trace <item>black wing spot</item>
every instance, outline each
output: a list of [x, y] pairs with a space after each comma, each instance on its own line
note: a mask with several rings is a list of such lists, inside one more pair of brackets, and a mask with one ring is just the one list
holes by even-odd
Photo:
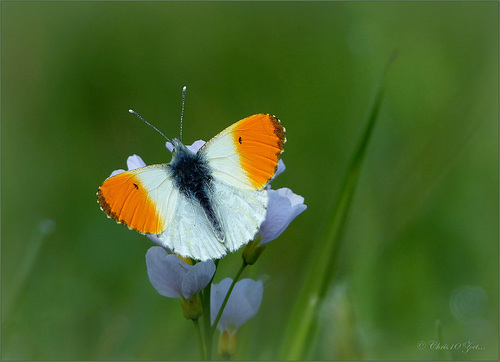
[[138, 191], [139, 187], [136, 183], [133, 183], [134, 186]]
[[239, 137], [238, 141], [241, 145], [242, 143], [242, 139], [243, 138]]

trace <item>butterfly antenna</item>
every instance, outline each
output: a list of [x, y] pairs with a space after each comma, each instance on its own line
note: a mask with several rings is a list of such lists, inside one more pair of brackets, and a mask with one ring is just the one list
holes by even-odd
[[133, 114], [134, 115], [151, 127], [164, 137], [168, 141], [170, 142], [170, 139], [167, 137], [159, 130], [154, 126], [148, 122], [137, 113], [134, 110], [130, 109], [129, 108], [129, 113]]
[[180, 139], [182, 142], [182, 125], [184, 110], [185, 99], [186, 91], [186, 86], [184, 86], [182, 90], [182, 106], [181, 111], [180, 128]]

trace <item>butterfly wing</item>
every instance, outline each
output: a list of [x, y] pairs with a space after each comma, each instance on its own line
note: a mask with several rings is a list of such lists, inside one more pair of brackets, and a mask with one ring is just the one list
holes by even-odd
[[212, 180], [210, 187], [210, 203], [224, 232], [224, 240], [219, 240], [214, 233], [213, 226], [200, 202], [180, 192], [172, 178], [171, 170], [168, 165], [155, 165], [129, 171], [108, 178], [98, 190], [98, 199], [101, 207], [109, 216], [142, 233], [157, 234], [162, 245], [183, 256], [201, 260], [216, 259], [225, 255], [227, 250], [234, 251], [254, 237], [265, 217], [268, 199], [267, 193], [264, 187], [274, 174], [285, 142], [285, 129], [276, 117], [265, 114], [259, 114], [244, 119], [225, 129], [202, 147], [199, 152], [210, 169]]
[[199, 151], [209, 162], [214, 177], [230, 185], [247, 190], [257, 190], [263, 188], [275, 173], [285, 141], [285, 129], [275, 116], [267, 114], [257, 114], [241, 120], [226, 128], [202, 147]]
[[235, 251], [245, 244], [255, 236], [265, 218], [268, 201], [268, 195], [266, 190], [247, 190], [235, 187], [219, 180], [215, 180], [214, 185], [215, 193], [212, 201], [216, 206], [225, 234], [224, 244], [228, 250]]
[[169, 225], [165, 231], [157, 235], [162, 245], [174, 252], [182, 256], [204, 261], [208, 259], [218, 259], [224, 256], [227, 251], [223, 243], [219, 241], [214, 233], [206, 214], [198, 202], [179, 193], [177, 209]]
[[275, 172], [286, 140], [284, 128], [276, 117], [268, 114], [258, 114], [246, 118], [228, 127], [204, 145], [199, 151], [209, 165], [213, 178], [213, 193], [211, 201], [221, 221], [225, 235], [224, 246], [231, 251], [236, 250], [254, 237], [265, 218], [268, 200], [267, 192], [264, 188]]
[[97, 195], [102, 210], [109, 216], [133, 229], [143, 233], [157, 234], [165, 230], [171, 222], [180, 194], [173, 184], [167, 164], [144, 167], [120, 173], [105, 180], [98, 190]]

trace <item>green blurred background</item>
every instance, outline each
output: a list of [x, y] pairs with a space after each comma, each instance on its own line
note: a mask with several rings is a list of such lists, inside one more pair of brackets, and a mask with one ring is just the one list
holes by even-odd
[[[161, 136], [126, 112], [131, 107], [171, 137], [178, 136], [182, 85], [188, 85], [183, 141], [207, 140], [234, 121], [258, 112], [276, 113], [288, 130], [284, 158], [288, 170], [275, 181], [272, 187], [288, 187], [305, 198], [308, 209], [294, 221], [281, 238], [269, 245], [257, 264], [245, 272], [244, 277], [265, 278], [264, 298], [259, 313], [239, 333], [239, 350], [234, 359], [275, 359], [305, 270], [309, 267], [326, 211], [337, 193], [352, 153], [364, 129], [367, 112], [386, 62], [395, 49], [399, 54], [388, 73], [387, 88], [378, 122], [372, 137], [344, 233], [336, 283], [324, 307], [321, 328], [314, 351], [315, 359], [498, 359], [498, 197], [498, 2], [489, 2], [87, 2], [1, 2], [2, 30], [2, 247], [2, 359], [88, 360], [131, 359], [198, 359], [193, 324], [183, 318], [178, 301], [161, 297], [148, 282], [144, 255], [152, 243], [146, 238], [106, 218], [97, 205], [95, 191], [112, 170], [126, 167], [126, 158], [136, 152], [149, 164], [171, 160]], [[215, 281], [234, 275], [241, 261], [240, 252], [223, 259]], [[428, 342], [437, 339], [439, 329], [450, 351], [433, 351]], [[468, 341], [480, 347], [467, 353], [451, 345]]]

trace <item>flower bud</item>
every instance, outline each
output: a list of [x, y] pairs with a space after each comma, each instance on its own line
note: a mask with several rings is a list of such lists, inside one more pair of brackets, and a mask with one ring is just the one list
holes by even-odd
[[237, 336], [236, 331], [230, 332], [225, 330], [219, 335], [218, 348], [218, 353], [225, 358], [230, 358], [236, 352], [237, 340]]
[[185, 318], [188, 319], [194, 320], [199, 318], [203, 313], [203, 309], [202, 305], [201, 300], [198, 293], [194, 294], [190, 299], [181, 298], [181, 304], [183, 312]]
[[253, 265], [257, 260], [262, 252], [264, 250], [265, 246], [260, 244], [262, 238], [258, 237], [257, 238], [249, 242], [244, 248], [242, 256], [245, 263], [249, 265]]

